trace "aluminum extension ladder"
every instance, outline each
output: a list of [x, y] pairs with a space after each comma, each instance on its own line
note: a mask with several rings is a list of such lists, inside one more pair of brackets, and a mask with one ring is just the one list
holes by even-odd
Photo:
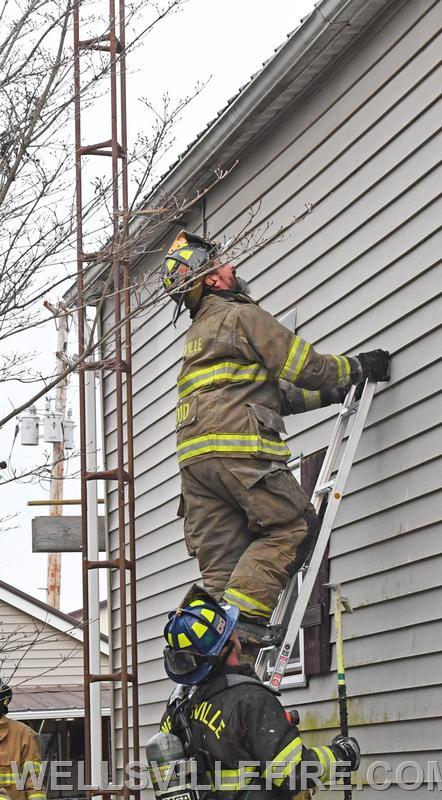
[[[366, 381], [360, 400], [353, 402], [356, 386], [351, 387], [339, 413], [312, 497], [312, 502], [317, 513], [321, 506], [324, 495], [328, 494], [328, 501], [316, 543], [304, 575], [301, 587], [282, 643], [279, 647], [277, 658], [269, 680], [270, 686], [275, 689], [279, 688], [296, 641], [330, 536], [344, 490], [376, 388], [376, 382]], [[282, 592], [271, 619], [271, 625], [282, 624], [283, 620], [298, 580], [297, 573]], [[266, 664], [266, 655], [271, 651], [267, 648], [260, 651], [255, 666], [255, 670], [261, 680], [265, 680]], [[345, 444], [341, 462], [337, 469], [335, 477], [331, 479], [337, 457], [347, 430], [349, 418], [354, 415], [354, 421]]]

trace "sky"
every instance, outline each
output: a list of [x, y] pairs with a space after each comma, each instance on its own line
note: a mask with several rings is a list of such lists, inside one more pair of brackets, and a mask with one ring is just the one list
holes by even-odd
[[[175, 143], [168, 155], [170, 164], [203, 129], [284, 41], [286, 37], [314, 7], [313, 0], [273, 0], [272, 4], [251, 0], [188, 0], [179, 13], [163, 21], [128, 60], [128, 118], [129, 134], [133, 137], [142, 129], [143, 119], [139, 98], [144, 96], [157, 104], [166, 91], [173, 101], [191, 94], [197, 82], [208, 82], [204, 89], [183, 112], [182, 117], [174, 129]], [[46, 555], [31, 553], [31, 524], [33, 516], [49, 514], [48, 508], [27, 507], [28, 500], [47, 499], [49, 495], [49, 484], [12, 482], [0, 487], [0, 516], [13, 515], [9, 530], [1, 531], [2, 557], [1, 579], [42, 600], [46, 599]], [[0, 431], [0, 460], [6, 460], [19, 471], [37, 463], [49, 446], [25, 447], [20, 444], [20, 434], [14, 439], [16, 421], [12, 421]], [[62, 558], [61, 610], [70, 611], [81, 607], [81, 562], [78, 554], [64, 554]], [[56, 345], [56, 327], [51, 321], [43, 331], [29, 333], [19, 345], [23, 349], [36, 349], [34, 364], [46, 365], [54, 362]], [[0, 409], [2, 413], [26, 399], [30, 387], [9, 383], [4, 386], [0, 398]], [[68, 406], [72, 406], [74, 419], [78, 424], [78, 391], [74, 377], [68, 391]], [[64, 495], [71, 498], [80, 496], [78, 479], [66, 480]], [[76, 353], [75, 332], [70, 337], [69, 352]], [[66, 508], [65, 513], [80, 513], [74, 508]], [[161, 164], [161, 173], [167, 170], [167, 161]], [[38, 409], [43, 411], [44, 403], [40, 401]], [[78, 447], [78, 427], [75, 439]]]

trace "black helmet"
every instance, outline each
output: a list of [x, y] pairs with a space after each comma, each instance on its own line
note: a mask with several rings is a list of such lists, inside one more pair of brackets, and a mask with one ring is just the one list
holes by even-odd
[[5, 683], [0, 679], [0, 716], [7, 714], [9, 709], [8, 707], [10, 702], [12, 698], [12, 689]]
[[[198, 277], [201, 267], [207, 264], [218, 255], [221, 248], [214, 242], [202, 238], [183, 229], [175, 239], [163, 263], [161, 273], [163, 284], [167, 292], [177, 304], [178, 308], [175, 317], [179, 314], [183, 302], [191, 310], [197, 307], [201, 298], [203, 290], [203, 276]], [[192, 281], [192, 273], [196, 273], [196, 279]]]

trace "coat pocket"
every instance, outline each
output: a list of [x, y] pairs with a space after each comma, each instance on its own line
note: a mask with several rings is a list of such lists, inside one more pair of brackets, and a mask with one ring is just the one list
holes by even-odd
[[287, 433], [284, 421], [280, 415], [274, 410], [258, 404], [250, 403], [248, 405], [257, 422], [257, 429], [263, 428], [272, 432], [275, 434], [283, 433]]
[[232, 463], [228, 465], [229, 472], [235, 479], [239, 481], [246, 490], [249, 490], [258, 483], [266, 478], [270, 474], [283, 471], [283, 472], [290, 471], [280, 462], [263, 463], [255, 460], [250, 460], [250, 465], [242, 463], [238, 464], [234, 459], [230, 459]]
[[181, 518], [185, 518], [185, 513], [184, 498], [182, 493], [181, 492], [180, 496], [178, 508], [176, 514], [177, 512], [177, 517]]

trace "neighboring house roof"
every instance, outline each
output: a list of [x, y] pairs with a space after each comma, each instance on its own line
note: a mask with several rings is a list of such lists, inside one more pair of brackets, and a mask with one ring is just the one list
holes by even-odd
[[[354, 42], [373, 20], [391, 4], [389, 0], [322, 0], [262, 67], [189, 146], [163, 177], [150, 194], [145, 197], [141, 206], [155, 207], [163, 205], [164, 197], [177, 195], [194, 196], [197, 190], [203, 190], [212, 182], [217, 168], [228, 169], [255, 142], [275, 126], [276, 120], [304, 94]], [[108, 263], [91, 266], [87, 273], [87, 283], [90, 287], [108, 268]], [[163, 227], [157, 224], [155, 241], [148, 242], [150, 247], [162, 239], [166, 231], [170, 233], [170, 222]], [[136, 217], [130, 227], [131, 234], [139, 233], [144, 224], [142, 217]], [[67, 302], [75, 299], [76, 289], [74, 285], [65, 295]]]
[[[31, 596], [26, 593], [7, 583], [0, 581], [0, 600], [7, 604], [20, 610], [24, 613], [45, 623], [82, 643], [83, 641], [83, 630], [77, 618], [56, 609], [44, 602]], [[100, 650], [103, 655], [108, 655], [109, 648], [106, 636], [101, 635]]]
[[[11, 717], [19, 719], [29, 719], [79, 717], [84, 717], [84, 686], [78, 683], [81, 678], [81, 671], [69, 675], [72, 682], [47, 684], [43, 681], [38, 685], [38, 676], [30, 679], [22, 680], [13, 687], [13, 696], [10, 708]], [[43, 623], [43, 630], [46, 630], [45, 626], [58, 632], [56, 636], [60, 635], [60, 645], [72, 638], [75, 652], [81, 655], [83, 642], [83, 628], [76, 617], [58, 610], [7, 583], [0, 581], [0, 603], [11, 608], [32, 619]], [[102, 683], [102, 713], [107, 716], [110, 712], [110, 691], [108, 686]], [[101, 636], [100, 647], [101, 656], [108, 656], [109, 650], [106, 636]], [[62, 682], [65, 671], [61, 670], [57, 675]], [[20, 661], [22, 667], [25, 663], [22, 657]], [[62, 658], [62, 665], [66, 659]]]
[[[12, 718], [23, 720], [27, 719], [79, 717], [84, 717], [84, 687], [79, 685], [72, 685], [68, 686], [58, 685], [43, 687], [27, 685], [14, 690], [10, 708], [10, 714]], [[110, 716], [110, 689], [103, 684], [102, 689], [102, 715]]]

